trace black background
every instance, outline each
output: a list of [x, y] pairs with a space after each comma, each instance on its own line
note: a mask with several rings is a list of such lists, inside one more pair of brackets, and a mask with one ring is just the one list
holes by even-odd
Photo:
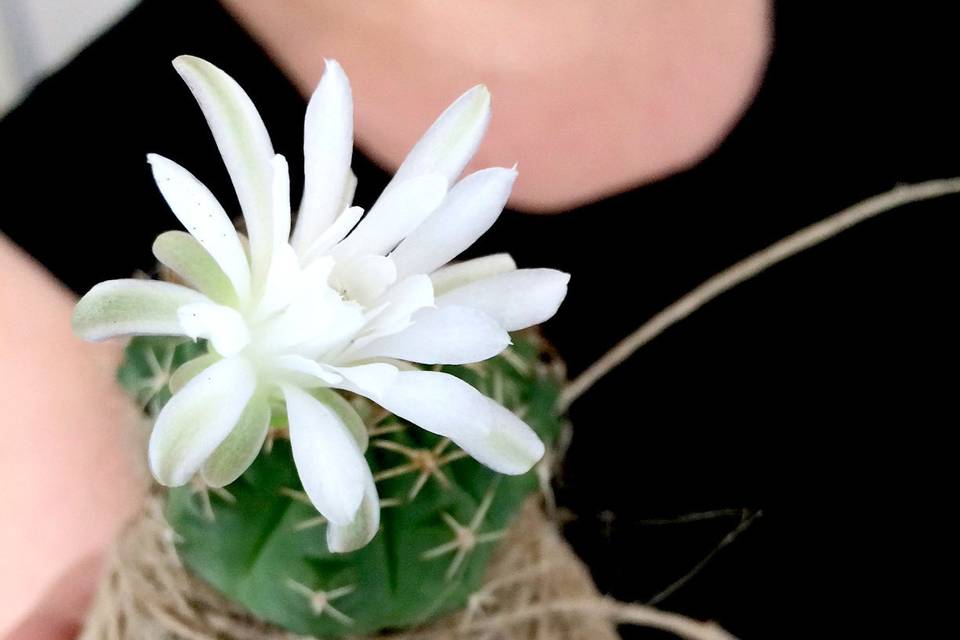
[[[649, 600], [687, 572], [739, 524], [741, 510], [760, 516], [660, 607], [718, 621], [741, 638], [888, 635], [949, 630], [956, 588], [955, 459], [957, 336], [957, 197], [899, 208], [799, 256], [722, 296], [648, 345], [572, 406], [573, 444], [557, 490], [562, 505], [575, 515], [565, 532], [593, 569], [600, 589], [622, 599]], [[651, 315], [732, 262], [816, 220], [899, 183], [960, 175], [957, 23], [941, 3], [792, 3], [777, 5], [774, 52], [757, 98], [723, 145], [695, 168], [652, 185], [555, 217], [507, 213], [471, 253], [510, 250], [522, 266], [553, 266], [573, 273], [568, 301], [546, 329], [575, 375]], [[151, 183], [143, 156], [150, 150], [181, 160], [228, 203], [228, 180], [195, 106], [168, 64], [173, 55], [189, 52], [224, 66], [248, 89], [267, 121], [276, 147], [297, 165], [303, 100], [241, 31], [213, 3], [149, 1], [38, 89], [0, 125], [4, 209], [1, 228], [79, 293], [98, 281], [152, 268], [149, 246], [158, 232], [178, 226]], [[369, 205], [388, 176], [360, 156], [358, 204]], [[691, 523], [657, 524], [652, 521], [722, 508], [738, 513]], [[662, 637], [651, 631], [629, 631], [625, 638]]]

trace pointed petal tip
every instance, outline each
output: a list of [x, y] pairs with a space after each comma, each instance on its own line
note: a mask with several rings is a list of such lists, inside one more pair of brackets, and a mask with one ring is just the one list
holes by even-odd
[[481, 84], [476, 85], [469, 90], [467, 94], [475, 93], [478, 100], [482, 100], [488, 103], [492, 100], [492, 95], [486, 85], [481, 83]]
[[342, 93], [352, 97], [349, 80], [347, 75], [341, 64], [336, 59], [326, 58], [324, 60], [325, 64], [323, 73], [317, 86], [317, 90], [322, 86], [338, 86]]
[[212, 63], [200, 57], [188, 54], [182, 54], [175, 57], [172, 61], [172, 65], [178, 74], [182, 76], [193, 68], [196, 68], [204, 66], [216, 68]]
[[344, 73], [342, 65], [336, 59], [332, 58], [324, 58], [325, 67], [325, 71], [332, 71], [335, 73]]
[[460, 100], [472, 102], [474, 106], [482, 112], [489, 112], [492, 101], [492, 95], [485, 84], [478, 84], [467, 91], [456, 101], [459, 102]]

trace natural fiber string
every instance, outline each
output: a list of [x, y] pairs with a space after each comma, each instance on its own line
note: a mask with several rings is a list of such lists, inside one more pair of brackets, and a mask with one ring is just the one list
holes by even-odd
[[562, 413], [602, 377], [628, 358], [638, 349], [652, 340], [674, 324], [685, 318], [711, 300], [778, 263], [818, 244], [866, 220], [904, 205], [960, 192], [960, 178], [950, 178], [897, 187], [886, 193], [872, 197], [807, 227], [742, 260], [711, 278], [651, 318], [568, 384], [558, 401]]
[[[530, 500], [495, 555], [483, 587], [471, 597], [465, 610], [410, 630], [376, 636], [382, 640], [617, 640], [616, 624], [642, 625], [668, 631], [687, 640], [733, 640], [732, 636], [713, 624], [699, 622], [643, 605], [626, 604], [599, 595], [587, 569], [544, 515], [539, 500]], [[116, 543], [80, 640], [308, 640], [259, 621], [190, 573], [179, 562], [174, 545], [175, 535], [162, 517], [163, 496], [151, 496], [141, 517], [134, 521]]]

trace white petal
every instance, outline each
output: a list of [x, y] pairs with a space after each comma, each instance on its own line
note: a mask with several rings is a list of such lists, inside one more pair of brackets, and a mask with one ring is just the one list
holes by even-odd
[[210, 340], [213, 347], [221, 356], [227, 357], [237, 354], [250, 343], [250, 335], [244, 318], [236, 309], [208, 302], [185, 304], [177, 312], [184, 334], [194, 339], [202, 338]]
[[275, 252], [279, 247], [288, 243], [290, 237], [291, 223], [291, 214], [289, 168], [286, 159], [280, 153], [273, 157], [272, 166], [273, 175], [272, 188], [272, 219], [273, 227], [271, 235], [273, 246], [271, 253]]
[[213, 258], [230, 279], [240, 299], [245, 299], [250, 290], [250, 268], [242, 244], [230, 219], [212, 193], [189, 172], [177, 164], [159, 155], [149, 153], [148, 158], [156, 183], [172, 211], [184, 226]]
[[266, 264], [266, 272], [255, 273], [256, 280], [254, 284], [258, 298], [252, 317], [255, 321], [263, 320], [290, 303], [293, 288], [299, 275], [299, 259], [289, 243], [291, 220], [289, 170], [285, 158], [278, 153], [273, 159], [272, 166], [273, 175], [272, 192], [272, 227], [271, 234], [272, 246], [269, 251], [262, 259]]
[[449, 306], [442, 308], [425, 308], [414, 314], [411, 325], [402, 331], [383, 337], [371, 342], [361, 349], [346, 352], [351, 357], [357, 359], [381, 357], [398, 359], [425, 364], [464, 364], [482, 361], [498, 354], [510, 344], [510, 337], [495, 319], [478, 310], [460, 306]]
[[238, 304], [237, 295], [230, 280], [212, 257], [194, 237], [182, 231], [168, 231], [158, 236], [152, 247], [153, 253], [157, 260], [166, 266], [189, 286], [201, 292], [214, 301], [223, 304], [234, 305]]
[[257, 322], [267, 319], [291, 303], [297, 292], [301, 272], [298, 257], [290, 245], [285, 242], [276, 247], [271, 257], [271, 265], [263, 288], [263, 292], [252, 315], [253, 321]]
[[342, 376], [343, 380], [331, 385], [335, 387], [345, 389], [376, 401], [383, 396], [395, 380], [398, 372], [397, 367], [387, 363], [369, 363], [358, 365], [337, 367], [329, 366], [330, 370]]
[[478, 461], [496, 471], [512, 475], [525, 473], [543, 456], [544, 446], [533, 430], [511, 412], [482, 394], [467, 383], [449, 374], [426, 371], [399, 372], [396, 381], [379, 404], [396, 415], [441, 436], [448, 437]]
[[493, 225], [505, 206], [517, 174], [514, 169], [490, 168], [469, 175], [454, 186], [438, 209], [402, 242], [390, 256], [396, 263], [399, 277], [420, 273], [428, 274], [448, 263], [469, 247]]
[[289, 303], [284, 311], [256, 327], [256, 341], [264, 352], [278, 352], [302, 343], [328, 336], [328, 327], [338, 322], [342, 314], [350, 310], [337, 293], [327, 285], [325, 280], [331, 264], [318, 261], [301, 273], [290, 289], [285, 292], [283, 297], [289, 297]]
[[201, 108], [212, 132], [230, 176], [242, 210], [250, 243], [254, 273], [264, 273], [268, 267], [272, 227], [271, 217], [272, 165], [274, 153], [268, 133], [259, 114], [249, 97], [231, 77], [207, 61], [191, 56], [178, 56], [172, 64], [190, 89]]
[[270, 358], [268, 366], [274, 377], [305, 388], [329, 386], [343, 382], [343, 376], [328, 366], [306, 357], [295, 354], [287, 354]]
[[170, 377], [168, 385], [171, 394], [176, 394], [181, 389], [190, 381], [210, 366], [222, 359], [220, 355], [215, 353], [208, 353], [196, 357], [186, 362], [176, 369]]
[[353, 203], [358, 180], [352, 169], [348, 174], [338, 211], [342, 211], [350, 207]]
[[481, 310], [493, 317], [508, 331], [515, 331], [544, 322], [555, 314], [566, 294], [569, 274], [550, 269], [521, 269], [491, 276], [465, 285], [448, 292], [437, 299], [437, 306], [462, 305]]
[[74, 332], [86, 340], [102, 340], [123, 335], [164, 335], [173, 336], [184, 335], [177, 312], [180, 307], [190, 303], [209, 302], [207, 298], [198, 292], [183, 286], [159, 281], [125, 279], [106, 281], [96, 285], [76, 304], [72, 320]]
[[310, 298], [296, 298], [287, 310], [257, 329], [256, 345], [264, 351], [276, 353], [293, 349], [301, 355], [311, 358], [318, 358], [331, 350], [345, 346], [364, 324], [363, 312], [357, 304], [343, 302], [331, 288], [326, 293]]
[[293, 386], [284, 386], [283, 391], [286, 401], [292, 450], [295, 463], [305, 491], [318, 511], [332, 523], [339, 525], [347, 525], [354, 520], [363, 498], [369, 468], [352, 435], [334, 411], [306, 392]]
[[446, 181], [440, 174], [432, 173], [399, 182], [393, 190], [385, 191], [349, 236], [333, 249], [332, 254], [340, 258], [361, 254], [386, 254], [415, 229], [436, 209], [446, 195], [448, 186]]
[[430, 274], [436, 296], [439, 296], [471, 282], [497, 274], [515, 270], [517, 265], [508, 253], [499, 253], [447, 265]]
[[324, 330], [314, 339], [301, 343], [297, 348], [299, 352], [308, 357], [329, 360], [329, 354], [334, 354], [339, 352], [350, 343], [364, 325], [364, 320], [362, 311], [358, 306], [343, 304]]
[[490, 121], [490, 94], [484, 85], [478, 85], [469, 90], [446, 109], [411, 150], [395, 174], [393, 182], [398, 183], [409, 178], [435, 172], [442, 174], [449, 184], [453, 183], [475, 153]]
[[312, 244], [303, 254], [303, 260], [305, 264], [327, 253], [333, 247], [344, 239], [356, 225], [362, 217], [364, 211], [362, 207], [347, 207], [328, 228], [318, 235]]
[[353, 300], [366, 307], [370, 305], [383, 295], [387, 288], [397, 280], [397, 271], [393, 261], [389, 258], [377, 255], [362, 255], [338, 261], [330, 276], [330, 285], [343, 295], [345, 299]]
[[270, 418], [270, 407], [266, 399], [258, 394], [251, 398], [235, 426], [227, 437], [212, 454], [202, 468], [202, 473], [205, 483], [212, 487], [223, 487], [235, 481], [253, 462], [261, 450], [269, 430]]
[[314, 295], [316, 291], [328, 289], [330, 276], [336, 266], [337, 262], [332, 256], [321, 256], [302, 267], [301, 272], [301, 276], [298, 282], [299, 291], [305, 292], [309, 295]]
[[343, 209], [342, 203], [350, 183], [350, 165], [353, 147], [353, 104], [349, 82], [342, 68], [336, 61], [327, 59], [325, 71], [309, 102], [305, 119], [304, 143], [305, 177], [304, 191], [292, 244], [301, 255], [321, 232], [325, 230]]
[[326, 539], [329, 550], [334, 553], [344, 553], [356, 550], [363, 547], [373, 539], [379, 530], [380, 522], [380, 503], [373, 477], [368, 468], [364, 490], [364, 497], [353, 521], [345, 525], [329, 524], [327, 530]]
[[158, 482], [167, 486], [179, 486], [187, 483], [234, 428], [255, 390], [256, 376], [250, 364], [243, 358], [236, 357], [222, 360], [206, 369], [190, 381], [165, 405], [157, 419], [149, 443], [150, 468]]
[[429, 277], [421, 274], [406, 278], [387, 290], [376, 308], [368, 313], [367, 322], [362, 331], [362, 337], [355, 340], [351, 348], [358, 349], [376, 338], [398, 332], [409, 326], [413, 314], [420, 309], [434, 305], [432, 284]]
[[369, 433], [361, 417], [349, 402], [337, 392], [323, 388], [311, 390], [311, 395], [324, 404], [335, 413], [344, 425], [349, 430], [361, 452], [366, 452], [369, 442]]

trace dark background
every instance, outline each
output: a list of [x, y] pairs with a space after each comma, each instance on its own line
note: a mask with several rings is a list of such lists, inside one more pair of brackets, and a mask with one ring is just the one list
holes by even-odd
[[[957, 335], [957, 196], [886, 213], [741, 285], [660, 336], [573, 405], [574, 438], [557, 493], [572, 516], [565, 533], [592, 568], [601, 589], [623, 600], [649, 600], [692, 569], [745, 521], [750, 523], [659, 607], [717, 621], [742, 638], [923, 634], [951, 629], [956, 588], [955, 459]], [[717, 271], [807, 224], [899, 183], [960, 175], [957, 23], [941, 3], [784, 3], [777, 5], [774, 51], [759, 94], [729, 138], [698, 166], [682, 174], [559, 216], [529, 216], [509, 211], [472, 253], [510, 250], [522, 266], [554, 266], [573, 273], [568, 301], [545, 329], [576, 375], [647, 318]], [[224, 66], [247, 88], [269, 125], [275, 146], [297, 165], [304, 100], [214, 2], [148, 2], [47, 82], [0, 124], [0, 161], [6, 202], [1, 228], [80, 294], [97, 281], [153, 268], [149, 248], [157, 232], [178, 226], [150, 181], [143, 155], [151, 150], [182, 161], [229, 204], [230, 185], [198, 111], [168, 64], [173, 55], [190, 52]], [[369, 206], [388, 176], [360, 155], [358, 204]], [[726, 514], [693, 522], [660, 522], [717, 509]], [[630, 631], [627, 638], [658, 638], [653, 631]]]

